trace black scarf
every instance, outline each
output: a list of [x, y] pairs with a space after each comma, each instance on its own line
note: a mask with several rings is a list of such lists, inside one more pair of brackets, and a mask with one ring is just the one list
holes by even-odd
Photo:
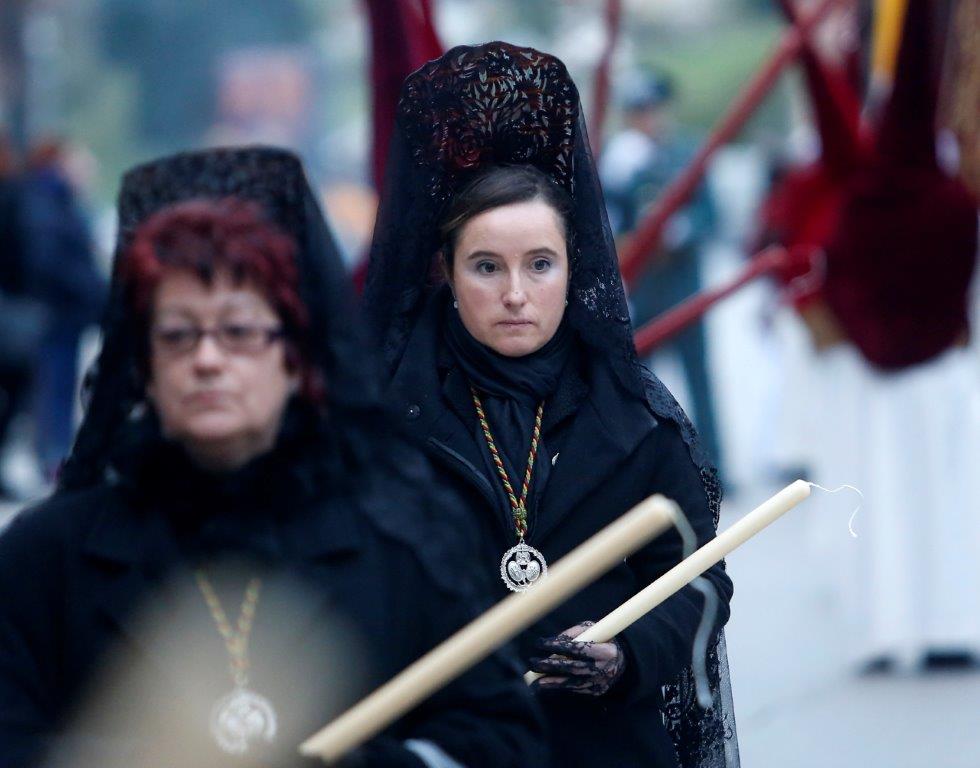
[[[522, 357], [508, 357], [500, 354], [476, 340], [465, 327], [456, 309], [449, 305], [444, 328], [446, 343], [469, 382], [479, 393], [492, 434], [512, 484], [518, 493], [526, 467], [537, 407], [554, 393], [572, 347], [572, 335], [564, 319], [552, 338], [538, 351]], [[539, 444], [539, 453], [544, 460], [536, 463], [533, 481], [535, 487], [542, 488], [548, 467], [547, 454]], [[493, 484], [500, 483], [494, 470]], [[486, 443], [481, 434], [480, 443]]]
[[133, 493], [161, 510], [170, 524], [182, 554], [192, 561], [208, 560], [216, 556], [239, 556], [271, 563], [281, 562], [287, 558], [281, 527], [294, 514], [299, 514], [322, 481], [318, 455], [322, 449], [317, 442], [309, 407], [295, 400], [287, 408], [280, 433], [273, 449], [228, 472], [210, 472], [198, 466], [179, 444], [163, 437], [157, 417], [151, 410], [128, 425], [112, 459], [112, 467], [120, 482]]

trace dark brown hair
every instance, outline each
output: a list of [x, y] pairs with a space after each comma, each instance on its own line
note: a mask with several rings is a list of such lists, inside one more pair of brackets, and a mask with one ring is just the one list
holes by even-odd
[[559, 185], [541, 170], [531, 165], [506, 165], [490, 167], [471, 180], [453, 197], [439, 225], [439, 233], [442, 246], [442, 253], [446, 266], [451, 269], [455, 247], [460, 233], [469, 221], [480, 214], [497, 207], [536, 200], [544, 201], [557, 213], [563, 228], [569, 259], [572, 253], [570, 218], [572, 206], [571, 198]]

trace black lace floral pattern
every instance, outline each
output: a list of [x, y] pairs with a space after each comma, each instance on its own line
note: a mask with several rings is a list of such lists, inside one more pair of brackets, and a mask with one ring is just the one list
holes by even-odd
[[535, 657], [530, 660], [531, 670], [546, 675], [536, 683], [541, 690], [564, 691], [581, 695], [602, 696], [608, 693], [622, 677], [626, 667], [626, 655], [619, 640], [615, 638], [608, 642], [600, 643], [592, 641], [578, 642], [575, 638], [596, 622], [586, 621], [552, 638], [541, 638], [537, 644], [538, 649], [550, 655], [546, 657]]
[[707, 658], [707, 672], [712, 694], [712, 705], [703, 711], [698, 703], [695, 680], [691, 668], [687, 668], [670, 684], [664, 688], [664, 722], [677, 750], [680, 765], [686, 768], [731, 768], [739, 765], [739, 759], [727, 658], [727, 651], [724, 635], [720, 634], [717, 641], [710, 649]]
[[398, 109], [398, 124], [409, 142], [414, 161], [431, 172], [430, 195], [443, 203], [467, 173], [488, 164], [527, 163], [536, 165], [568, 189], [572, 189], [572, 154], [575, 125], [578, 117], [578, 94], [561, 61], [537, 51], [498, 42], [476, 47], [460, 46], [421, 68], [406, 80]]
[[[738, 749], [724, 632], [707, 649], [706, 671], [712, 696], [712, 705], [704, 711], [698, 702], [696, 681], [692, 667], [687, 667], [663, 689], [664, 706], [663, 710], [664, 722], [675, 744], [681, 766], [701, 768], [731, 768], [739, 765]], [[652, 373], [645, 371], [646, 392], [648, 405], [658, 418], [669, 420], [677, 424], [694, 462], [698, 467], [714, 526], [718, 527], [723, 493], [718, 474], [701, 445], [694, 426], [670, 392]]]
[[576, 88], [563, 64], [552, 56], [527, 48], [495, 42], [473, 47], [457, 47], [410, 75], [403, 89], [388, 164], [384, 198], [379, 209], [364, 299], [365, 311], [380, 342], [387, 367], [394, 371], [427, 296], [433, 290], [433, 261], [440, 245], [436, 225], [454, 191], [472, 174], [489, 164], [526, 163], [537, 166], [572, 193], [574, 222], [569, 321], [582, 340], [599, 354], [608, 357], [621, 382], [632, 394], [643, 396], [628, 310], [599, 181]]
[[273, 219], [299, 240], [303, 237], [302, 216], [305, 179], [296, 159], [288, 153], [263, 148], [249, 149], [219, 149], [206, 152], [176, 155], [165, 162], [148, 163], [132, 170], [124, 178], [119, 198], [121, 245], [125, 246], [134, 228], [154, 212], [171, 203], [191, 197], [214, 198], [233, 196], [260, 203]]

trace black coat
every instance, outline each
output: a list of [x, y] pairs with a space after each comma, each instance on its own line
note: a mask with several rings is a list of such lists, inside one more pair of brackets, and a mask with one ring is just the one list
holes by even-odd
[[[553, 563], [644, 498], [659, 492], [679, 503], [703, 544], [714, 536], [714, 521], [705, 483], [677, 424], [655, 417], [652, 407], [628, 396], [605, 366], [576, 354], [564, 372], [558, 390], [545, 407], [542, 442], [548, 451], [539, 461], [554, 460], [545, 488], [537, 489], [530, 505], [528, 542]], [[625, 631], [620, 638], [627, 653], [628, 671], [607, 696], [597, 698], [566, 693], [541, 695], [551, 730], [552, 766], [652, 767], [677, 765], [673, 744], [663, 724], [661, 688], [691, 662], [692, 643], [701, 615], [702, 597], [688, 586]], [[498, 598], [507, 592], [497, 573], [501, 556], [514, 542], [514, 529], [496, 478], [489, 473], [467, 382], [442, 344], [439, 326], [441, 302], [433, 298], [416, 326], [390, 385], [389, 397], [409, 430], [426, 449], [446, 483], [463, 497], [486, 548], [476, 567], [494, 581]], [[613, 569], [522, 635], [519, 645], [523, 660], [540, 655], [533, 643], [542, 636], [552, 636], [584, 620], [598, 620], [678, 562], [682, 556], [681, 539], [671, 530]], [[732, 585], [721, 564], [705, 573], [720, 595], [719, 626], [727, 621]]]
[[[266, 574], [251, 643], [251, 688], [267, 695], [284, 711], [290, 702], [315, 702], [311, 711], [292, 719], [280, 710], [280, 741], [289, 756], [267, 765], [296, 763], [292, 747], [367, 692], [384, 682], [472, 617], [483, 605], [442, 571], [464, 550], [440, 552], [418, 520], [409, 528], [392, 512], [392, 497], [411, 512], [418, 493], [376, 485], [369, 493], [326, 500], [290, 469], [271, 478], [258, 471], [225, 487], [159, 471], [156, 482], [103, 484], [88, 490], [61, 494], [18, 516], [0, 538], [0, 767], [31, 763], [40, 747], [61, 747], [70, 765], [109, 765], [134, 746], [126, 741], [127, 713], [156, 690], [154, 707], [170, 709], [191, 724], [190, 734], [215, 753], [206, 765], [220, 764], [220, 757], [207, 736], [208, 709], [198, 700], [184, 697], [179, 667], [139, 620], [145, 607], [156, 609], [189, 640], [196, 662], [193, 683], [204, 692], [207, 706], [232, 688], [226, 651], [190, 574], [190, 563], [217, 562], [230, 551], [247, 556], [245, 572]], [[540, 720], [514, 657], [497, 653], [390, 729], [389, 738], [431, 740], [468, 768], [540, 765], [544, 759]], [[149, 670], [154, 684], [140, 683], [134, 698], [112, 687], [108, 709], [81, 721], [65, 748], [65, 724], [107, 660]], [[222, 602], [233, 626], [244, 586], [242, 578]], [[282, 611], [286, 586], [303, 585], [306, 597]], [[393, 761], [379, 756], [366, 765], [416, 765], [417, 758], [403, 754]], [[356, 669], [353, 682], [338, 695], [340, 677]], [[226, 510], [201, 522], [202, 508]], [[186, 585], [181, 603], [174, 595], [173, 584]], [[128, 756], [114, 764], [138, 764]]]

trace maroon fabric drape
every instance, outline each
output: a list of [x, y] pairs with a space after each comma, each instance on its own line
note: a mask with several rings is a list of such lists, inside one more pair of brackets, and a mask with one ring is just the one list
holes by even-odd
[[909, 0], [894, 87], [862, 159], [844, 186], [839, 228], [827, 245], [827, 276], [825, 290], [827, 303], [868, 360], [882, 369], [898, 369], [929, 360], [944, 351], [968, 331], [968, 291], [977, 255], [976, 201], [961, 182], [940, 169], [936, 159], [937, 40], [933, 25], [935, 6], [930, 0]]
[[[760, 208], [760, 231], [753, 245], [755, 251], [775, 242], [789, 248], [817, 246], [822, 250], [838, 229], [844, 183], [852, 174], [861, 156], [860, 99], [852, 84], [850, 73], [844, 68], [836, 68], [823, 61], [808, 39], [803, 42], [800, 58], [821, 149], [820, 157], [810, 165], [790, 169], [781, 177]], [[807, 280], [805, 289], [794, 290], [792, 297], [795, 305], [801, 309], [822, 297], [822, 284], [816, 280]], [[799, 23], [793, 0], [779, 0], [778, 4], [790, 24]], [[782, 273], [781, 278], [787, 282], [803, 276], [790, 270]], [[799, 268], [804, 269], [808, 266], [800, 261]]]
[[[846, 63], [843, 67], [833, 67], [822, 60], [809, 39], [803, 39], [800, 57], [821, 145], [820, 161], [828, 173], [838, 178], [849, 172], [857, 161], [860, 150], [860, 97], [853, 84], [853, 80]], [[801, 23], [793, 0], [778, 0], [778, 5], [789, 22], [795, 25]]]
[[871, 363], [883, 369], [899, 369], [924, 362], [940, 354], [968, 331], [967, 295], [977, 253], [976, 202], [964, 186], [937, 166], [935, 151], [935, 122], [939, 36], [933, 33], [934, 4], [929, 0], [911, 0], [906, 14], [895, 84], [877, 122], [852, 139], [857, 96], [842, 73], [835, 73], [810, 49], [803, 58], [823, 153], [816, 164], [788, 172], [762, 208], [766, 242], [777, 242], [788, 247], [808, 245], [826, 252], [826, 275], [823, 285], [804, 299], [824, 301], [848, 337]]
[[606, 0], [605, 16], [606, 34], [606, 43], [595, 71], [592, 119], [589, 129], [589, 134], [594, 156], [597, 160], [600, 155], [603, 143], [603, 131], [610, 99], [611, 83], [611, 67], [620, 38], [623, 7], [623, 0]]
[[[811, 165], [790, 170], [777, 184], [761, 209], [762, 231], [756, 249], [775, 242], [793, 251], [826, 253], [825, 281], [807, 280], [809, 291], [794, 290], [794, 299], [801, 308], [814, 301], [823, 301], [847, 336], [873, 365], [891, 371], [925, 362], [946, 350], [968, 331], [968, 291], [977, 256], [977, 201], [959, 180], [940, 169], [935, 154], [936, 91], [942, 36], [933, 33], [935, 6], [931, 0], [909, 0], [894, 89], [881, 111], [879, 120], [862, 131], [859, 119], [859, 96], [847, 71], [829, 66], [810, 45], [803, 45], [801, 60], [821, 142], [821, 157]], [[671, 323], [704, 311], [720, 297], [705, 294], [637, 333], [638, 342], [655, 343]], [[809, 262], [790, 259], [777, 272], [785, 282], [802, 275]], [[796, 21], [790, 2], [780, 2], [791, 21]], [[761, 273], [754, 261], [745, 276]]]
[[381, 189], [388, 146], [394, 123], [395, 109], [402, 84], [407, 76], [426, 62], [441, 55], [443, 50], [434, 25], [432, 0], [363, 0], [369, 19], [371, 46], [370, 78], [372, 95], [373, 133], [372, 170], [376, 189]]
[[[442, 55], [443, 49], [435, 27], [432, 0], [363, 0], [369, 23], [371, 47], [370, 64], [370, 79], [372, 106], [372, 133], [371, 170], [375, 188], [380, 194], [384, 181], [388, 149], [394, 126], [396, 107], [402, 85], [407, 76], [425, 63]], [[367, 259], [365, 255], [353, 270], [352, 280], [356, 290], [362, 291], [367, 271]]]

